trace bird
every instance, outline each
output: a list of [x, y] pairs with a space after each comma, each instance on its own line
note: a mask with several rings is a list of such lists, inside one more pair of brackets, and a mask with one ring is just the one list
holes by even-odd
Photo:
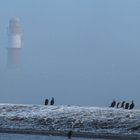
[[117, 108], [121, 108], [120, 107], [121, 102], [118, 102], [116, 106]]
[[124, 108], [125, 102], [126, 101], [122, 101], [121, 106], [121, 108]]
[[129, 107], [129, 103], [126, 103], [125, 105], [125, 109], [128, 109]]
[[49, 101], [48, 99], [45, 99], [45, 105], [48, 105]]
[[72, 133], [71, 129], [67, 134], [67, 136], [70, 140], [71, 139], [73, 131]]
[[54, 99], [53, 96], [50, 102], [50, 105], [54, 105]]
[[130, 105], [129, 109], [133, 109], [135, 105], [134, 106], [134, 101], [132, 99], [132, 103]]
[[116, 101], [114, 99], [110, 106], [111, 107], [115, 107], [116, 103]]

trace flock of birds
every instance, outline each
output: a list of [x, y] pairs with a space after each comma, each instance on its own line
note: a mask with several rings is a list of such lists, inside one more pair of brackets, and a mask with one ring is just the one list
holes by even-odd
[[[124, 101], [120, 102], [116, 102], [116, 100], [113, 100], [110, 106], [111, 107], [122, 108], [126, 109], [130, 109], [130, 110], [134, 108], [135, 105], [133, 99], [131, 103], [131, 104], [127, 102]], [[53, 96], [51, 100], [49, 104], [49, 99], [45, 99], [45, 105], [50, 105], [48, 104], [53, 105], [54, 105], [54, 97]]]
[[130, 109], [130, 110], [134, 108], [135, 105], [133, 99], [131, 104], [127, 102], [124, 101], [120, 102], [116, 102], [114, 99], [110, 106], [111, 107], [122, 108], [126, 109]]
[[[53, 96], [50, 102], [50, 105], [54, 105], [54, 99]], [[49, 103], [49, 99], [45, 99], [45, 105], [48, 105]]]

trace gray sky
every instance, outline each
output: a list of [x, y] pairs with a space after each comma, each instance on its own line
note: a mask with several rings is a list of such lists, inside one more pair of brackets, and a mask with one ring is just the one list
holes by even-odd
[[[26, 0], [22, 1], [16, 0], [1, 0], [0, 9], [0, 89], [0, 102], [17, 103], [42, 104], [45, 98], [55, 97], [56, 104], [87, 105], [102, 106], [108, 106], [114, 98], [120, 101], [125, 100], [130, 102], [133, 98], [138, 109], [140, 106], [139, 100], [140, 94], [140, 36], [140, 0], [84, 0]], [[6, 66], [7, 52], [6, 48], [8, 44], [7, 40], [8, 40], [6, 29], [10, 18], [15, 16], [19, 17], [21, 22], [22, 30], [22, 68], [20, 72], [15, 72], [7, 70]]]

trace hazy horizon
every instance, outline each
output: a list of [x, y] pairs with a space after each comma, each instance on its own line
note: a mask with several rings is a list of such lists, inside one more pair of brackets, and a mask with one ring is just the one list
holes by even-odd
[[[1, 1], [0, 10], [0, 74], [0, 103], [17, 103], [40, 104], [44, 104], [44, 99], [54, 97], [56, 104], [85, 105], [102, 106], [109, 106], [112, 100], [122, 101], [124, 100], [130, 102], [134, 100], [137, 108], [140, 108], [139, 98], [140, 88], [139, 84], [140, 82], [140, 38], [140, 15], [140, 1], [138, 0], [133, 1], [129, 0], [108, 1], [100, 0], [73, 0], [69, 1], [65, 0], [45, 0], [37, 1], [33, 0], [27, 1], [10, 0]], [[18, 17], [20, 20], [22, 31], [22, 65], [20, 71], [14, 71], [7, 69], [7, 49], [8, 43], [7, 28], [9, 21], [12, 17]]]

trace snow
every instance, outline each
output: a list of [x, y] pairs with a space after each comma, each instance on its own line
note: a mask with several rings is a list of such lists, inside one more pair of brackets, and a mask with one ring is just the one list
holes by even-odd
[[71, 106], [53, 106], [47, 105], [49, 106], [41, 105], [32, 105], [10, 104], [0, 104], [0, 129], [6, 128], [9, 129], [23, 129], [34, 130], [38, 131], [36, 130], [57, 131], [67, 131], [72, 130], [76, 132], [88, 132], [101, 135], [99, 134], [124, 135], [140, 135], [140, 110], [130, 110], [111, 108], [107, 107], [105, 108], [97, 107], [93, 107]]

